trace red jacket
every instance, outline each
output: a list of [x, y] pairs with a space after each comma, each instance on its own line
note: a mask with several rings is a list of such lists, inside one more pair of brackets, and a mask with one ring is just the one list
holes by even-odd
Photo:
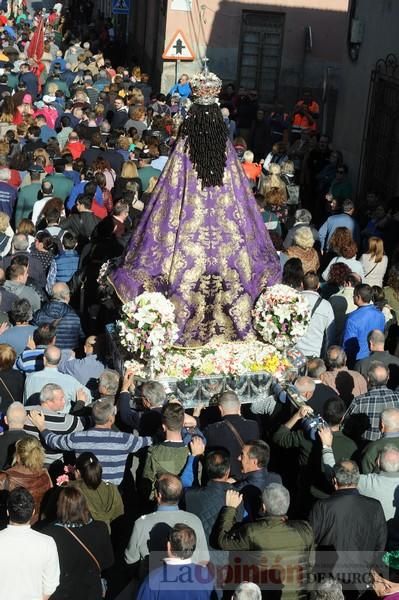
[[78, 141], [79, 142], [68, 142], [65, 147], [64, 149], [70, 152], [74, 160], [78, 159], [81, 155], [86, 149], [86, 147], [82, 142]]

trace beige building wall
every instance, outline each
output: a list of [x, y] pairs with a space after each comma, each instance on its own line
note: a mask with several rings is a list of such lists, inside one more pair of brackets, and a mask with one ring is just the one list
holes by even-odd
[[[177, 29], [181, 29], [186, 35], [197, 57], [193, 63], [180, 63], [179, 72], [195, 73], [200, 69], [201, 64], [199, 59], [206, 54], [210, 59], [210, 69], [219, 74], [224, 80], [239, 83], [238, 78], [243, 11], [281, 13], [285, 15], [279, 82], [280, 98], [287, 104], [294, 102], [297, 94], [302, 85], [311, 86], [320, 92], [326, 67], [330, 67], [332, 87], [337, 87], [340, 66], [343, 52], [345, 48], [348, 0], [276, 0], [272, 2], [265, 0], [252, 1], [248, 0], [177, 0], [169, 0], [166, 18], [165, 47]], [[174, 83], [175, 67], [173, 63], [165, 62], [159, 68], [162, 73], [161, 86], [163, 90], [168, 89]], [[313, 46], [311, 52], [305, 53], [305, 30], [306, 26], [311, 26]]]

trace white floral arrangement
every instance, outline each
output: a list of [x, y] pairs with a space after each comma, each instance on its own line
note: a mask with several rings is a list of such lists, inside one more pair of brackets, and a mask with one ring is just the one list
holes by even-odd
[[153, 369], [157, 369], [161, 357], [167, 349], [173, 345], [178, 336], [178, 329], [175, 319], [175, 307], [163, 294], [156, 292], [145, 292], [122, 306], [122, 319], [116, 323], [121, 345], [137, 359], [135, 369], [139, 370], [140, 360], [150, 362]]
[[276, 349], [281, 351], [293, 346], [306, 332], [311, 318], [311, 310], [306, 300], [299, 292], [288, 286], [281, 284], [277, 284], [269, 288], [260, 295], [253, 310], [253, 327], [265, 343], [272, 344]]

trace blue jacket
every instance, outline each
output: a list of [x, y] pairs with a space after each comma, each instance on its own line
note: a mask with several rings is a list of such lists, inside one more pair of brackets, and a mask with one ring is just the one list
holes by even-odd
[[188, 98], [192, 93], [191, 87], [189, 82], [182, 84], [178, 83], [173, 86], [172, 87], [169, 92], [170, 95], [177, 93], [179, 94], [181, 98]]
[[67, 282], [71, 279], [74, 274], [78, 269], [79, 261], [79, 254], [74, 250], [63, 250], [65, 251], [55, 257], [56, 266], [57, 268], [56, 277], [56, 281]]
[[385, 328], [385, 318], [382, 312], [372, 304], [363, 306], [348, 314], [345, 321], [343, 337], [343, 347], [347, 355], [349, 368], [352, 368], [356, 360], [360, 360], [369, 356], [370, 352], [367, 339], [368, 335], [372, 330], [377, 329], [383, 332]]
[[343, 227], [347, 228], [351, 231], [353, 238], [358, 245], [360, 242], [360, 231], [359, 226], [355, 220], [349, 215], [344, 213], [336, 214], [330, 216], [319, 229], [319, 234], [321, 249], [323, 250], [327, 249], [330, 240], [333, 234], [338, 227]]
[[43, 305], [33, 316], [33, 324], [39, 326], [45, 323], [51, 323], [54, 321], [58, 321], [56, 332], [56, 345], [61, 349], [76, 349], [85, 336], [81, 326], [80, 319], [76, 312], [67, 304], [60, 301], [52, 300]]
[[[66, 206], [67, 210], [71, 211], [76, 204], [76, 200], [79, 195], [84, 193], [84, 187], [88, 181], [81, 181], [73, 187], [71, 192], [66, 202]], [[95, 194], [95, 198], [98, 204], [102, 206], [103, 204], [103, 199], [101, 190], [98, 185]]]

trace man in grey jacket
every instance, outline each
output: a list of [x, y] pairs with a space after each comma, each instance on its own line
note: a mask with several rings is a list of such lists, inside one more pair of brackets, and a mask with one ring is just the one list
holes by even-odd
[[170, 530], [177, 523], [183, 523], [195, 530], [197, 538], [196, 548], [192, 560], [196, 563], [209, 563], [209, 553], [205, 534], [201, 520], [196, 515], [179, 509], [178, 505], [182, 494], [182, 485], [178, 477], [167, 473], [160, 475], [155, 484], [158, 508], [155, 512], [141, 516], [135, 522], [132, 534], [125, 552], [125, 560], [127, 564], [139, 563], [139, 577], [141, 578], [146, 575], [147, 571], [159, 567], [166, 554], [167, 542]]

